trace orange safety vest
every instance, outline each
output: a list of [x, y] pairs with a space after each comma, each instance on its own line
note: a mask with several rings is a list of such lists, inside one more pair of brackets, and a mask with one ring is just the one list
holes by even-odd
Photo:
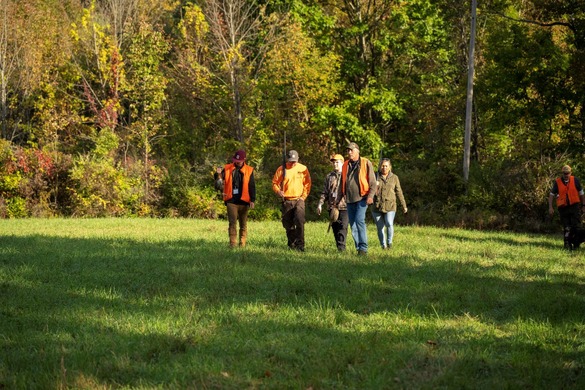
[[[233, 173], [236, 168], [233, 163], [225, 166], [224, 169], [224, 183], [223, 200], [226, 201], [230, 200], [233, 196], [232, 192], [233, 186]], [[243, 174], [243, 184], [241, 189], [241, 200], [249, 203], [250, 199], [249, 190], [248, 190], [250, 178], [253, 172], [254, 168], [248, 165], [244, 164], [240, 169]]]
[[[369, 191], [369, 187], [368, 174], [367, 164], [368, 160], [360, 157], [360, 170], [359, 174], [360, 194], [362, 197], [367, 195]], [[348, 168], [349, 160], [346, 160], [343, 165], [342, 170], [342, 192], [344, 196], [346, 193], [346, 184]]]
[[565, 185], [561, 178], [557, 178], [558, 196], [556, 200], [557, 204], [557, 207], [562, 207], [575, 204], [580, 202], [579, 194], [575, 184], [574, 176], [570, 176], [568, 184]]

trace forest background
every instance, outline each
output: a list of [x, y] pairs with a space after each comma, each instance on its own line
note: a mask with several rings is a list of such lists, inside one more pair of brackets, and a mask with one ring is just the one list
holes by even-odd
[[[472, 2], [456, 0], [179, 0], [0, 0], [0, 218], [69, 216], [73, 217], [136, 216], [218, 218], [225, 209], [213, 186], [213, 172], [240, 148], [247, 149], [249, 164], [255, 167], [259, 198], [251, 219], [278, 219], [279, 203], [271, 190], [271, 177], [282, 161], [283, 139], [286, 132], [287, 148], [298, 150], [314, 181], [309, 203], [315, 205], [325, 176], [330, 170], [329, 155], [344, 152], [348, 140], [359, 143], [362, 155], [377, 163], [381, 157], [389, 157], [405, 191], [410, 213], [402, 222], [487, 229], [505, 229], [541, 232], [557, 229], [557, 223], [547, 217], [547, 198], [551, 183], [564, 163], [571, 164], [576, 175], [585, 177], [583, 159], [585, 135], [585, 5], [582, 0], [494, 0], [478, 2], [470, 168], [468, 181], [463, 178], [463, 146]], [[309, 205], [309, 219], [317, 217]]]

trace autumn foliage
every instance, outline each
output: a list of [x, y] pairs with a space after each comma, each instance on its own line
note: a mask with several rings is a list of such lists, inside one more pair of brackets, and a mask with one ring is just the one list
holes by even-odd
[[269, 190], [269, 178], [281, 161], [283, 135], [287, 134], [287, 148], [296, 148], [311, 170], [315, 189], [308, 202], [314, 201], [329, 166], [328, 155], [342, 153], [348, 140], [359, 143], [362, 154], [376, 162], [384, 156], [391, 159], [411, 205], [408, 222], [488, 228], [544, 230], [557, 228], [546, 216], [547, 189], [562, 164], [570, 163], [579, 177], [585, 142], [585, 71], [585, 13], [578, 0], [566, 0], [560, 8], [555, 2], [507, 0], [479, 4], [470, 180], [462, 180], [463, 126], [468, 59], [470, 6], [454, 0], [374, 1], [277, 1], [223, 0], [187, 1], [165, 0], [5, 0], [0, 8], [0, 99], [0, 216], [5, 218], [35, 216], [174, 216], [218, 218], [225, 212], [212, 187], [212, 174], [236, 149], [245, 148], [259, 178], [259, 201], [253, 218], [277, 218], [278, 203]]

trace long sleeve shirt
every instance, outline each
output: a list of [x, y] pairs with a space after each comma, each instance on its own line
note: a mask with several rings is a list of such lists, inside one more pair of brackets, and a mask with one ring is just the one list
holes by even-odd
[[272, 180], [273, 190], [277, 195], [281, 189], [284, 193], [284, 199], [301, 199], [306, 200], [310, 192], [312, 182], [308, 168], [304, 165], [299, 163], [293, 164], [287, 162], [283, 181], [283, 170], [281, 166], [277, 169]]

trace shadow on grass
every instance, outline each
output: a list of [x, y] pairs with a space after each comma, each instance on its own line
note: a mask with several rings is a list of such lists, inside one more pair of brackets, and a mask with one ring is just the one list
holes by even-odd
[[[155, 244], [131, 240], [79, 239], [39, 236], [0, 238], [0, 340], [1, 351], [0, 388], [56, 388], [153, 387], [186, 388], [326, 388], [517, 387], [578, 388], [585, 385], [583, 327], [585, 316], [585, 285], [572, 275], [556, 274], [554, 280], [544, 278], [540, 270], [522, 270], [522, 280], [485, 275], [477, 263], [424, 262], [413, 268], [412, 259], [391, 255], [364, 261], [350, 254], [300, 253], [285, 251], [268, 238], [256, 247], [232, 250], [221, 244], [200, 239], [172, 241]], [[547, 334], [531, 341], [530, 330], [512, 330], [519, 320], [575, 334]], [[486, 329], [466, 329], [444, 324], [473, 318]]]
[[[443, 233], [442, 236], [458, 241], [470, 241], [474, 242], [478, 241], [498, 243], [510, 246], [519, 246], [526, 247], [528, 243], [524, 240], [516, 240], [512, 238], [505, 238], [495, 233], [489, 235], [489, 236], [481, 238], [471, 237], [463, 233], [456, 233], [450, 232], [448, 233]], [[558, 240], [554, 243], [541, 237], [543, 235], [532, 237], [529, 242], [529, 246], [536, 246], [548, 249], [555, 249], [562, 248], [562, 235], [560, 234], [550, 236]], [[510, 237], [510, 234], [506, 235]]]

